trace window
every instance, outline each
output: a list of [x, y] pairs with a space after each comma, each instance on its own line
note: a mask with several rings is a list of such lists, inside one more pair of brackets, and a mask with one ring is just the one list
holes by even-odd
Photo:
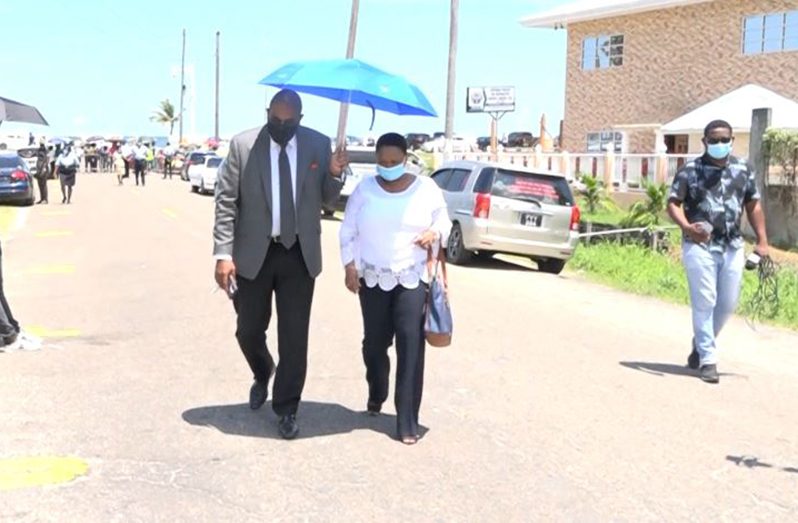
[[446, 184], [444, 190], [451, 192], [462, 192], [465, 188], [467, 182], [470, 175], [470, 171], [462, 169], [454, 169]]
[[788, 12], [749, 16], [745, 18], [743, 30], [743, 53], [747, 55], [788, 51], [798, 51], [798, 10]]
[[431, 175], [432, 180], [442, 189], [445, 190], [447, 184], [449, 179], [452, 175], [452, 170], [448, 169], [444, 169], [435, 173]]
[[607, 151], [612, 151], [616, 153], [620, 153], [623, 152], [624, 136], [623, 132], [607, 131], [587, 133], [587, 151], [595, 153], [603, 153]]
[[500, 168], [496, 170], [492, 194], [499, 197], [523, 201], [529, 201], [546, 204], [563, 205], [569, 206], [573, 204], [573, 196], [565, 178], [514, 171]]
[[475, 193], [487, 194], [491, 192], [491, 187], [492, 187], [495, 168], [487, 167], [482, 169], [472, 191]]
[[582, 58], [582, 64], [583, 70], [605, 69], [611, 67], [618, 67], [623, 65], [623, 59], [624, 35], [605, 36], [591, 37], [583, 39]]

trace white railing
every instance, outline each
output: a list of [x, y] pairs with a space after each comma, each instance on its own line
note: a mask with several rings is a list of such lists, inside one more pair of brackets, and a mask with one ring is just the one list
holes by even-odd
[[[598, 178], [622, 191], [639, 189], [649, 182], [670, 182], [676, 173], [693, 155], [623, 154], [569, 153], [501, 152], [494, 156], [488, 152], [469, 152], [452, 154], [452, 160], [468, 160], [495, 163], [550, 171], [564, 174], [568, 179], [573, 179], [578, 175], [589, 175]], [[443, 155], [435, 154], [435, 168], [443, 164]]]

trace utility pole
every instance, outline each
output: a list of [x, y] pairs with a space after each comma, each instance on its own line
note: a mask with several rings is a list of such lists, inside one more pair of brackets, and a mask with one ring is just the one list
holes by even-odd
[[180, 97], [179, 120], [179, 133], [178, 148], [183, 142], [183, 125], [184, 99], [186, 87], [185, 84], [185, 63], [186, 41], [186, 30], [183, 28], [182, 35], [182, 45], [181, 68], [181, 88]]
[[450, 27], [450, 35], [448, 68], [446, 113], [444, 159], [448, 161], [451, 155], [454, 120], [454, 116], [456, 81], [456, 63], [458, 28], [459, 0], [451, 0]]
[[[347, 60], [353, 58], [354, 54], [356, 38], [359, 9], [359, 0], [353, 0], [351, 13], [349, 34], [346, 55]], [[340, 109], [337, 136], [337, 146], [344, 149], [346, 142], [346, 129], [349, 105], [348, 103], [342, 103]]]
[[219, 96], [220, 74], [220, 32], [216, 31], [216, 65], [215, 88], [215, 131], [214, 136], [217, 141], [219, 140]]

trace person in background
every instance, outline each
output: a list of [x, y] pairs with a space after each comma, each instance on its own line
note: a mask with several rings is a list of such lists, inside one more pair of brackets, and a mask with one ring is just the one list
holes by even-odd
[[133, 149], [134, 161], [134, 166], [136, 185], [139, 186], [139, 181], [143, 187], [146, 185], [146, 167], [149, 150], [143, 143], [139, 142]]
[[40, 198], [37, 204], [48, 204], [48, 191], [49, 163], [48, 152], [45, 143], [41, 142], [37, 151], [36, 174], [35, 178], [36, 178], [40, 194]]
[[377, 416], [388, 396], [390, 363], [387, 351], [396, 339], [397, 368], [394, 400], [397, 414], [397, 435], [404, 444], [415, 444], [420, 436], [418, 419], [423, 387], [425, 352], [424, 311], [430, 278], [427, 262], [430, 255], [437, 257], [440, 246], [445, 244], [452, 226], [441, 189], [429, 178], [416, 176], [407, 172], [407, 140], [399, 134], [389, 133], [379, 138], [376, 145], [377, 157], [377, 176], [366, 178], [358, 184], [348, 201], [340, 234], [341, 255], [346, 274], [345, 285], [350, 291], [359, 295], [364, 327], [362, 351], [368, 385], [367, 412]]
[[122, 175], [122, 179], [129, 178], [130, 176], [130, 170], [134, 163], [134, 149], [132, 145], [127, 142], [124, 142], [121, 147], [121, 153], [124, 160], [124, 171]]
[[28, 142], [28, 146], [33, 146], [35, 142], [35, 138], [32, 132], [29, 132]]
[[146, 166], [145, 168], [147, 172], [155, 171], [155, 158], [154, 145], [144, 144], [147, 150], [146, 157]]
[[117, 149], [113, 154], [113, 170], [117, 177], [118, 185], [123, 185], [123, 174], [127, 163], [121, 151], [122, 150]]
[[717, 370], [718, 354], [716, 339], [727, 321], [737, 308], [744, 265], [744, 242], [741, 229], [741, 214], [745, 211], [757, 237], [755, 251], [761, 258], [768, 256], [769, 251], [764, 214], [753, 170], [745, 161], [731, 155], [734, 139], [730, 123], [716, 119], [706, 126], [703, 141], [706, 151], [704, 155], [688, 163], [678, 171], [673, 182], [667, 209], [671, 218], [683, 231], [683, 263], [686, 270], [692, 310], [693, 336], [692, 350], [688, 358], [688, 367], [699, 372], [700, 378], [707, 383], [719, 383], [719, 375]]
[[62, 204], [71, 204], [71, 200], [76, 179], [76, 175], [80, 167], [80, 160], [73, 148], [73, 144], [70, 142], [56, 161], [56, 168], [59, 176], [62, 194]]
[[164, 161], [164, 168], [163, 179], [167, 179], [167, 175], [171, 180], [172, 176], [172, 163], [176, 153], [175, 148], [170, 144], [172, 143], [167, 143], [166, 147], [163, 149]]

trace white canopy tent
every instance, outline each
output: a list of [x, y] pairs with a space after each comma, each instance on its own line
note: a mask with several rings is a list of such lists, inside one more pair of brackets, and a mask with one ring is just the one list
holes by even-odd
[[772, 108], [772, 128], [798, 129], [798, 102], [780, 95], [759, 85], [748, 84], [724, 95], [664, 125], [660, 131], [664, 134], [686, 134], [703, 133], [704, 128], [711, 120], [722, 119], [730, 123], [735, 133], [746, 133], [750, 132], [753, 110], [763, 108]]

